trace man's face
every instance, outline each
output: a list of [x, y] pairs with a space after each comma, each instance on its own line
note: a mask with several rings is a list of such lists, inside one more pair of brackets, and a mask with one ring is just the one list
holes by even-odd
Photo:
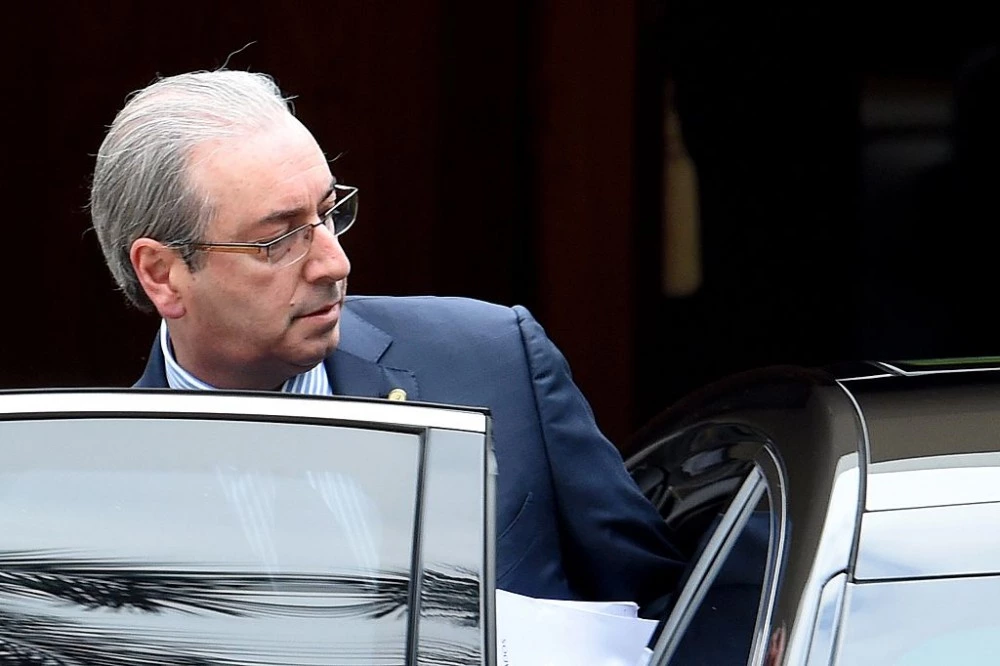
[[[169, 321], [175, 356], [182, 366], [200, 378], [222, 388], [271, 388], [320, 362], [339, 342], [339, 322], [350, 264], [336, 237], [322, 225], [314, 229], [311, 248], [304, 258], [289, 266], [274, 268], [261, 256], [202, 252], [198, 270], [190, 271], [183, 264], [176, 267], [184, 314]], [[334, 204], [333, 179], [325, 157], [310, 133], [291, 116], [270, 129], [244, 137], [206, 142], [194, 151], [190, 173], [193, 184], [215, 209], [203, 242], [265, 242], [304, 224], [315, 221]]]

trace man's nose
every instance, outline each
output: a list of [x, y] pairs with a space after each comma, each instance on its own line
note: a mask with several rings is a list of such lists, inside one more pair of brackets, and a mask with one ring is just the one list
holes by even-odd
[[309, 282], [324, 281], [338, 281], [347, 277], [350, 271], [350, 262], [337, 236], [324, 225], [320, 225], [315, 228], [309, 253], [306, 259], [305, 277]]

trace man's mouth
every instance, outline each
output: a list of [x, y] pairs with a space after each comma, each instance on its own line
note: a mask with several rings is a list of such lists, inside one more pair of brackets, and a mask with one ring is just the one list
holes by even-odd
[[334, 317], [338, 315], [342, 301], [338, 300], [332, 303], [328, 303], [318, 307], [304, 314], [298, 316], [297, 318], [310, 318], [314, 317], [319, 318]]

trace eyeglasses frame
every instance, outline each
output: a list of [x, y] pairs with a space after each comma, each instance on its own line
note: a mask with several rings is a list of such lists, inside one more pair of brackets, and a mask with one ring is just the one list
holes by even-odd
[[[334, 184], [334, 190], [338, 195], [334, 204], [331, 208], [321, 215], [318, 221], [307, 223], [289, 231], [271, 240], [262, 242], [205, 242], [175, 243], [167, 244], [171, 248], [189, 248], [197, 251], [262, 255], [270, 259], [270, 248], [280, 242], [305, 231], [326, 224], [336, 210], [357, 195], [359, 188], [346, 185]], [[347, 225], [340, 230], [330, 229], [338, 238], [351, 228], [356, 220], [356, 207], [355, 214]], [[296, 263], [301, 258], [292, 261], [289, 265]]]

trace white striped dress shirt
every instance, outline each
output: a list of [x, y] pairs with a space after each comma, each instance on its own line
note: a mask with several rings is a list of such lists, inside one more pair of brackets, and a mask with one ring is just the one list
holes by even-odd
[[[216, 388], [194, 376], [179, 365], [173, 355], [168, 332], [165, 321], [161, 321], [159, 337], [162, 352], [165, 362], [165, 370], [168, 386], [173, 389], [200, 390], [217, 390]], [[280, 390], [285, 393], [290, 393], [321, 396], [333, 396], [333, 391], [324, 365], [322, 361], [309, 370], [286, 380]]]

